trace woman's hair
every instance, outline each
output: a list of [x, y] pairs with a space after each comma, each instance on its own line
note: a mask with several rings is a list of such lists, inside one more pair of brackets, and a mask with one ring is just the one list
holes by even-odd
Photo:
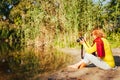
[[100, 29], [95, 29], [92, 31], [92, 35], [95, 35], [97, 37], [105, 38], [106, 36], [104, 32]]

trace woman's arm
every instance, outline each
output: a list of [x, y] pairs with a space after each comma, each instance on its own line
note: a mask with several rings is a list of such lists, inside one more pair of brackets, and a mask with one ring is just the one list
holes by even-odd
[[83, 46], [84, 46], [87, 53], [92, 53], [96, 51], [96, 42], [92, 47], [88, 47], [86, 43], [84, 41]]

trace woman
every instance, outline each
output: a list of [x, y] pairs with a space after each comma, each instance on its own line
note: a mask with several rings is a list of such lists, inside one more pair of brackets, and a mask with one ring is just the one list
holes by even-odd
[[[103, 30], [97, 29], [96, 29], [92, 31], [92, 35], [94, 39], [93, 44], [93, 46], [92, 47], [87, 45], [84, 39], [79, 42], [84, 46], [84, 47], [86, 51], [86, 53], [84, 55], [84, 59], [83, 59], [79, 62], [71, 66], [68, 67], [77, 68], [77, 69], [80, 68], [80, 69], [86, 66], [87, 65], [89, 65], [89, 63], [92, 63], [98, 67], [102, 69], [109, 70], [107, 69], [111, 69], [115, 67], [115, 63], [114, 58], [112, 54], [112, 52], [108, 42], [105, 38], [105, 36], [103, 32], [101, 31]], [[93, 53], [96, 52], [96, 56], [91, 54]]]

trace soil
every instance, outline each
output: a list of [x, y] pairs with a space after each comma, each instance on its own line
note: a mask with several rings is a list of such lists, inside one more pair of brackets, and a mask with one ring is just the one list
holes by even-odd
[[[44, 74], [45, 75], [39, 75], [34, 78], [34, 80], [120, 80], [120, 48], [114, 48], [116, 49], [112, 49], [113, 55], [115, 59], [115, 61], [117, 68], [116, 68], [112, 70], [103, 70], [93, 65], [91, 65], [82, 69], [70, 69], [67, 67], [62, 69], [58, 71], [53, 72]], [[74, 59], [76, 64], [80, 59], [80, 53], [79, 49], [75, 49], [63, 48], [65, 49], [61, 49], [59, 50], [65, 53], [69, 54], [75, 57]]]

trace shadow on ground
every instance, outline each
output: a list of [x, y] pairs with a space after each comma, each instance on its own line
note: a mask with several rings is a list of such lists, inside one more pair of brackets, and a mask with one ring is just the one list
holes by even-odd
[[120, 66], [120, 56], [114, 56], [116, 66]]

